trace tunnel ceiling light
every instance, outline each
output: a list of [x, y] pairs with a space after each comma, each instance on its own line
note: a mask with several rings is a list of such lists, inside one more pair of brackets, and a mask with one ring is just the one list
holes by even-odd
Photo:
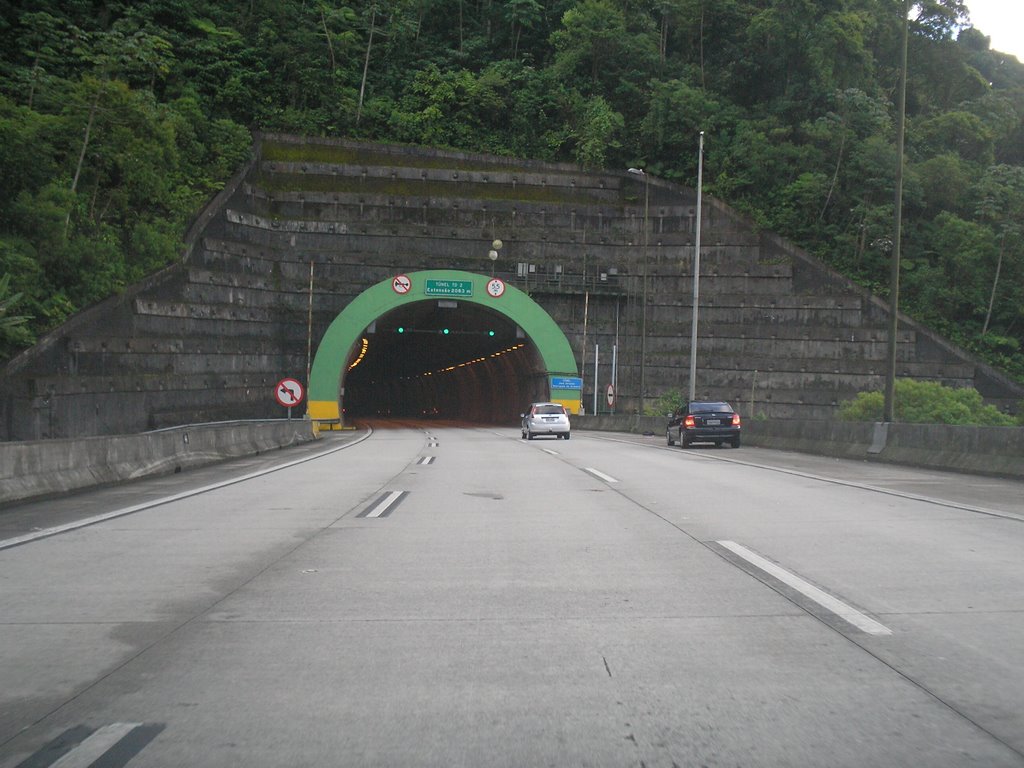
[[524, 342], [491, 354], [486, 357], [479, 357], [458, 363], [432, 371], [425, 371], [419, 374], [413, 375], [408, 377], [409, 379], [426, 377], [438, 374], [442, 374], [456, 371], [460, 368], [469, 367], [481, 363], [487, 363], [489, 359], [498, 357], [502, 355], [518, 351], [526, 346]]

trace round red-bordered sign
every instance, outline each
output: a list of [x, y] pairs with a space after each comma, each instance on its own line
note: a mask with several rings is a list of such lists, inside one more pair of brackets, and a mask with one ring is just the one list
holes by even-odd
[[401, 274], [394, 277], [392, 283], [392, 287], [395, 292], [401, 295], [407, 294], [411, 290], [412, 284], [411, 280], [407, 275]]
[[486, 290], [489, 295], [494, 298], [501, 297], [505, 291], [506, 285], [501, 279], [493, 278], [487, 283]]
[[285, 378], [277, 383], [274, 394], [276, 401], [282, 406], [290, 408], [295, 406], [302, 402], [304, 395], [304, 390], [303, 386], [297, 379], [291, 378]]

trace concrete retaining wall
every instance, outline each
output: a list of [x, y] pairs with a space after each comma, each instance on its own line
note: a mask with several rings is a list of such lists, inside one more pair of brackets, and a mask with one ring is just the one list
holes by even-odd
[[32, 441], [0, 444], [0, 504], [56, 494], [92, 486], [114, 483], [150, 475], [171, 473], [235, 457], [250, 455], [315, 439], [314, 425], [310, 421], [296, 419], [253, 422], [235, 422], [190, 426], [134, 435]]
[[[765, 421], [749, 420], [743, 424], [743, 445], [780, 449], [842, 458], [878, 461], [951, 471], [1024, 478], [1024, 427], [976, 427], [933, 424], [881, 424], [792, 419]], [[666, 419], [659, 417], [643, 417], [623, 415], [574, 416], [572, 422], [574, 429], [664, 434]]]

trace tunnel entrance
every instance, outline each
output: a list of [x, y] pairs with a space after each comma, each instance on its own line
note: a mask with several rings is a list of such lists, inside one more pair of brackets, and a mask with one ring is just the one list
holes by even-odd
[[514, 423], [525, 404], [539, 400], [562, 402], [572, 412], [579, 412], [580, 385], [574, 356], [564, 335], [549, 315], [524, 292], [488, 276], [452, 270], [434, 270], [395, 276], [364, 291], [331, 323], [316, 351], [309, 380], [308, 415], [315, 420], [332, 422], [363, 417], [431, 417], [491, 423]]
[[502, 315], [476, 305], [452, 300], [429, 300], [404, 305], [377, 318], [346, 362], [344, 405], [346, 418], [375, 416], [426, 417], [500, 423], [515, 421], [526, 403], [547, 397], [547, 382], [537, 349], [513, 321]]

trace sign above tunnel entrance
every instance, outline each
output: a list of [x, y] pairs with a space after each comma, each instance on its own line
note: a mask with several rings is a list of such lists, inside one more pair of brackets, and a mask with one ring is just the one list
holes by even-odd
[[473, 294], [473, 285], [472, 281], [466, 280], [456, 280], [426, 279], [424, 283], [424, 292], [426, 296], [437, 297], [471, 297]]

